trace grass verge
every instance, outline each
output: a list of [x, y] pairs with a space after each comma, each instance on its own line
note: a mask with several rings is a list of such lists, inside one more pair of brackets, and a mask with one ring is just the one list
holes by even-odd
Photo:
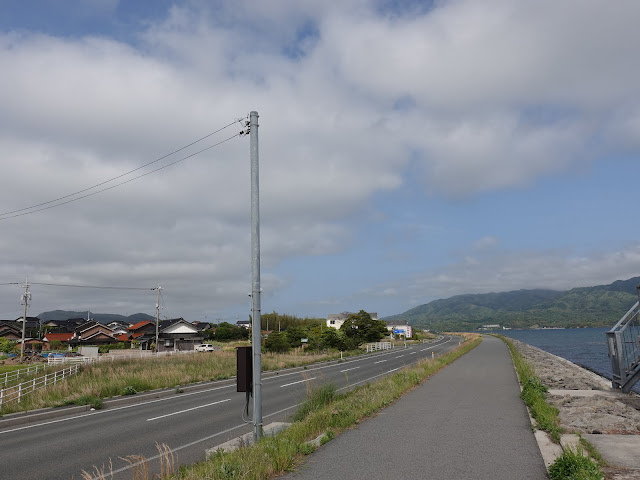
[[508, 345], [522, 388], [521, 397], [525, 403], [529, 408], [531, 415], [536, 422], [536, 428], [547, 432], [552, 440], [556, 443], [560, 443], [560, 438], [563, 431], [559, 424], [558, 413], [558, 409], [550, 405], [546, 401], [547, 387], [543, 385], [530, 366], [514, 346], [513, 342], [503, 336], [497, 335]]
[[292, 469], [304, 455], [309, 454], [316, 448], [307, 442], [322, 435], [325, 443], [346, 429], [364, 420], [395, 401], [404, 394], [447, 365], [477, 346], [481, 341], [480, 335], [466, 335], [465, 342], [452, 351], [442, 356], [420, 362], [376, 382], [358, 387], [346, 393], [336, 395], [335, 390], [330, 387], [313, 391], [311, 397], [299, 416], [299, 420], [295, 422], [285, 431], [274, 437], [267, 437], [255, 445], [228, 452], [219, 451], [207, 461], [188, 467], [182, 467], [174, 478], [184, 480], [217, 479], [240, 479], [255, 480], [269, 478]]

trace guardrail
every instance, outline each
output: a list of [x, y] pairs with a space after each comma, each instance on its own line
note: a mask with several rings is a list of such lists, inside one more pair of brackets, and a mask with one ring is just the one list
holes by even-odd
[[15, 401], [20, 402], [23, 396], [50, 385], [54, 385], [59, 381], [69, 376], [77, 373], [79, 368], [78, 364], [64, 369], [56, 371], [46, 375], [9, 387], [0, 390], [0, 409], [6, 402]]
[[5, 374], [0, 374], [0, 381], [5, 388], [9, 383], [12, 383], [22, 377], [37, 373], [39, 371], [46, 369], [47, 365], [43, 364], [39, 364], [35, 365], [29, 366], [28, 367], [11, 371], [5, 372]]
[[[610, 331], [606, 332], [609, 354], [612, 370], [612, 385], [614, 389], [620, 389], [625, 393], [629, 393], [634, 384], [640, 380], [640, 302], [636, 302], [633, 306]], [[640, 287], [638, 287], [639, 295], [640, 298]]]
[[391, 342], [373, 342], [375, 343], [370, 343], [366, 344], [366, 352], [371, 352], [381, 350], [388, 350], [392, 349], [392, 345]]

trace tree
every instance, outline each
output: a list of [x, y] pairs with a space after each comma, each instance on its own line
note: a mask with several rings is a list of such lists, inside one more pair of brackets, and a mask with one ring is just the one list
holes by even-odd
[[388, 332], [385, 321], [371, 319], [370, 314], [361, 309], [357, 314], [353, 314], [348, 317], [343, 324], [340, 329], [344, 334], [358, 345], [367, 342], [376, 342], [387, 336]]
[[0, 337], [0, 352], [9, 353], [13, 351], [16, 345], [16, 341], [10, 340], [5, 337]]
[[290, 350], [290, 344], [288, 339], [285, 333], [279, 332], [273, 332], [268, 335], [265, 341], [265, 347], [267, 351], [279, 353], [284, 353]]
[[222, 341], [227, 341], [245, 339], [249, 338], [249, 330], [239, 326], [233, 325], [227, 322], [221, 322], [216, 328], [214, 336], [215, 340]]

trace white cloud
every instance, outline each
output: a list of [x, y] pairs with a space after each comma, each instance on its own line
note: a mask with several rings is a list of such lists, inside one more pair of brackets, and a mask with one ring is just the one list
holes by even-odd
[[[638, 151], [639, 67], [633, 60], [640, 35], [635, 23], [640, 5], [624, 0], [615, 9], [599, 1], [563, 2], [460, 1], [442, 2], [429, 12], [410, 16], [381, 16], [372, 2], [355, 0], [337, 4], [276, 1], [268, 4], [185, 2], [171, 9], [166, 19], [140, 31], [133, 44], [106, 37], [60, 38], [27, 32], [0, 34], [0, 153], [3, 158], [0, 204], [5, 212], [66, 195], [146, 163], [255, 109], [260, 112], [260, 146], [264, 265], [274, 271], [283, 260], [294, 257], [324, 256], [349, 250], [373, 198], [381, 192], [403, 189], [406, 176], [417, 172], [427, 191], [447, 197], [471, 197], [487, 191], [517, 188], [580, 163], [595, 161], [604, 151]], [[247, 140], [234, 140], [155, 175], [83, 201], [19, 219], [4, 220], [2, 276], [95, 284], [166, 284], [168, 296], [196, 317], [208, 304], [218, 311], [244, 304], [249, 272], [249, 184]], [[589, 270], [579, 279], [606, 277], [617, 257], [603, 256], [599, 270], [568, 255], [531, 252], [521, 272], [511, 255], [493, 257], [499, 277], [487, 273], [488, 259], [475, 254], [496, 249], [496, 238], [479, 239], [472, 258], [416, 280], [410, 302], [433, 289], [436, 296], [466, 288], [498, 288], [503, 285], [568, 284], [577, 279], [571, 272]], [[52, 297], [50, 301], [62, 308], [64, 302], [99, 301], [99, 296]], [[145, 301], [118, 299], [122, 309], [143, 308]], [[276, 290], [291, 282], [271, 274], [268, 285]], [[385, 297], [402, 291], [387, 285]], [[240, 129], [236, 124], [215, 139]], [[555, 266], [567, 262], [565, 276]], [[407, 255], [394, 250], [387, 256]]]

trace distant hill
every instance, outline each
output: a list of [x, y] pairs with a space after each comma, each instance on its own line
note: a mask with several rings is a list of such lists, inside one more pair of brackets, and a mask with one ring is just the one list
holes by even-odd
[[[107, 324], [113, 321], [119, 320], [134, 323], [147, 320], [155, 320], [155, 317], [144, 313], [138, 313], [127, 316], [116, 314], [104, 314], [91, 312], [90, 317], [94, 320], [104, 324]], [[37, 317], [44, 321], [57, 320], [64, 320], [74, 318], [87, 318], [87, 311], [82, 312], [72, 311], [57, 310], [40, 313]]]
[[635, 286], [640, 284], [640, 276], [625, 280], [620, 280], [608, 285], [590, 287], [576, 288], [566, 291], [542, 290], [522, 290], [498, 293], [458, 295], [447, 299], [436, 300], [424, 305], [417, 306], [403, 313], [385, 318], [384, 321], [407, 322], [414, 327], [438, 330], [454, 330], [473, 331], [486, 324], [497, 324], [513, 328], [550, 327], [613, 326], [638, 299]]

